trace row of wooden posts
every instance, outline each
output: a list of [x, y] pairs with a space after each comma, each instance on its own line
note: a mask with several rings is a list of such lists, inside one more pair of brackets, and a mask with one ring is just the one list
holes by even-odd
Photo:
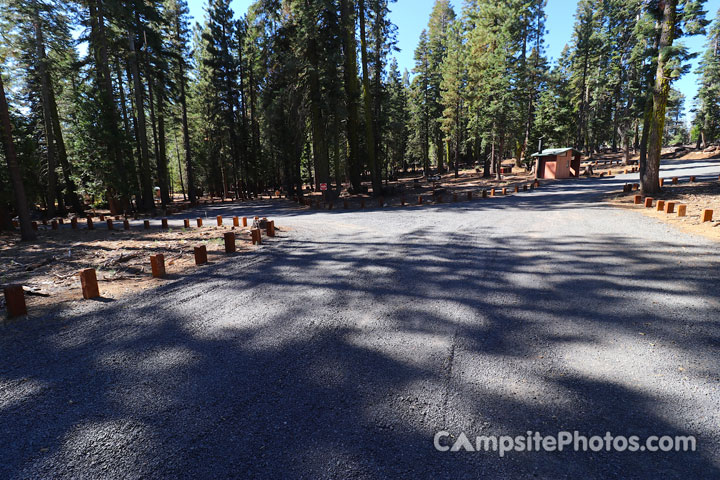
[[[241, 221], [243, 227], [247, 227], [248, 223], [247, 217], [241, 217], [233, 216], [233, 226], [239, 227]], [[108, 230], [115, 230], [115, 224], [112, 218], [106, 218], [102, 215], [99, 216], [100, 222], [106, 222]], [[51, 220], [50, 224], [52, 230], [57, 230], [59, 226], [64, 224], [64, 220], [60, 218]], [[86, 226], [88, 230], [95, 230], [95, 223], [92, 216], [86, 216]], [[74, 217], [70, 219], [71, 229], [78, 229], [78, 217]], [[169, 229], [168, 218], [161, 218], [161, 229]], [[130, 230], [130, 223], [128, 219], [123, 219], [122, 224], [124, 230]], [[150, 220], [143, 220], [143, 228], [148, 231], [151, 227]], [[199, 217], [195, 221], [198, 227], [203, 227], [203, 218]], [[184, 219], [184, 228], [191, 228], [191, 223], [190, 219]], [[223, 226], [223, 221], [222, 216], [218, 215], [216, 219], [218, 226]], [[32, 221], [32, 228], [37, 231], [39, 227], [38, 222]], [[120, 217], [116, 216], [114, 221], [119, 221]], [[15, 219], [16, 228], [19, 227]], [[44, 224], [48, 223], [44, 220]]]
[[[3, 289], [8, 316], [12, 318], [27, 314], [27, 308], [22, 285], [10, 285]], [[83, 299], [96, 298], [100, 296], [95, 268], [88, 268], [79, 272]], [[164, 258], [163, 254], [150, 255], [151, 270], [153, 278], [163, 278], [166, 274]], [[236, 253], [236, 235], [234, 231], [224, 232], [224, 241], [225, 253]], [[208, 262], [206, 245], [194, 246], [195, 265], [202, 265]], [[251, 240], [253, 245], [262, 245], [262, 232], [260, 228], [252, 228], [251, 233]], [[264, 219], [266, 224], [266, 236], [275, 237], [276, 233], [274, 220]], [[222, 216], [217, 216], [217, 225], [222, 227], [223, 221]], [[239, 217], [235, 216], [233, 220], [234, 226], [239, 226]], [[202, 218], [197, 218], [197, 227], [202, 227]], [[242, 217], [243, 226], [247, 226], [247, 217]], [[163, 228], [167, 228], [167, 219], [163, 219]], [[185, 226], [189, 228], [189, 220], [185, 219]], [[255, 217], [256, 224], [259, 218]]]
[[[506, 187], [500, 188], [493, 188], [489, 190], [480, 190], [480, 198], [489, 198], [508, 195], [511, 189], [515, 193], [522, 191], [532, 190], [540, 186], [539, 180], [530, 184], [516, 185], [511, 188]], [[321, 207], [324, 202], [319, 198], [314, 202], [312, 198], [306, 197], [300, 197], [295, 199], [302, 205], [313, 207]], [[377, 203], [380, 208], [385, 207], [385, 199], [382, 197], [377, 197]], [[418, 195], [416, 205], [421, 205], [425, 202], [423, 195]], [[442, 203], [443, 199], [442, 195], [434, 195], [434, 199], [435, 203]], [[468, 191], [466, 194], [466, 200], [473, 200], [474, 196], [473, 191]], [[460, 197], [458, 193], [452, 193], [452, 202], [458, 202]], [[360, 198], [360, 209], [366, 208], [366, 198]], [[350, 205], [348, 199], [343, 199], [343, 209], [349, 209]], [[401, 196], [401, 206], [405, 206], [409, 204], [406, 200], [406, 196]], [[330, 210], [333, 208], [333, 202], [325, 203], [325, 207]]]
[[[687, 205], [672, 201], [659, 200], [655, 201], [653, 197], [646, 197], [639, 194], [633, 196], [633, 203], [636, 205], [642, 205], [646, 208], [652, 208], [654, 205], [657, 211], [663, 211], [667, 214], [677, 214], [678, 217], [685, 217], [687, 214]], [[700, 217], [702, 223], [709, 222], [713, 220], [714, 211], [711, 209], [703, 209]], [[625, 184], [622, 192], [626, 193], [639, 190], [639, 184], [636, 183], [632, 184]], [[678, 177], [671, 177], [672, 184], [678, 184], [679, 180]], [[695, 182], [697, 177], [691, 176], [689, 182]], [[665, 182], [661, 177], [660, 181], [661, 187]], [[720, 180], [720, 175], [718, 179]]]

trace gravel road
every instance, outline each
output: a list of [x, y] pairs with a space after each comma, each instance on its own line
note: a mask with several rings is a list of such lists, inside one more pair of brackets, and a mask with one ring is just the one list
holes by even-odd
[[[286, 201], [210, 207], [187, 215], [266, 215], [285, 231], [253, 253], [231, 256], [155, 289], [114, 301], [79, 301], [51, 316], [9, 322], [0, 328], [0, 478], [308, 478], [379, 479], [390, 478], [720, 478], [720, 245], [681, 232], [631, 210], [616, 209], [599, 201], [602, 195], [634, 177], [630, 175], [604, 180], [563, 181], [509, 197], [439, 205], [358, 211], [318, 211], [298, 208]], [[433, 446], [434, 433], [445, 430], [454, 435], [525, 435], [529, 431], [549, 435], [576, 430], [582, 435], [695, 435], [696, 452], [506, 452], [438, 452]], [[670, 164], [674, 176], [719, 174], [718, 162], [698, 162], [690, 167]]]

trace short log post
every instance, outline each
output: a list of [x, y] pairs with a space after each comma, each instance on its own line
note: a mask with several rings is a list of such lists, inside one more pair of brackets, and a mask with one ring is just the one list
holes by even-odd
[[22, 285], [9, 285], [3, 289], [5, 302], [7, 311], [7, 315], [11, 318], [28, 314]]
[[188, 219], [184, 219], [184, 228], [188, 229], [189, 227], [190, 229], [190, 220]]
[[96, 273], [94, 269], [89, 268], [81, 271], [80, 274], [82, 293], [84, 299], [89, 299], [96, 298], [100, 296]]
[[216, 219], [217, 221], [217, 226], [222, 226], [223, 224], [223, 219], [222, 215], [217, 215]]
[[161, 278], [165, 276], [166, 271], [165, 273], [164, 254], [156, 254], [150, 256], [152, 275], [155, 278]]
[[676, 203], [671, 201], [667, 201], [665, 205], [665, 213], [667, 214], [671, 214], [675, 212], [675, 209]]
[[701, 220], [703, 223], [712, 221], [713, 217], [713, 210], [711, 209], [705, 209], [702, 211]]
[[651, 197], [646, 197], [645, 200], [644, 206], [647, 208], [651, 208], [653, 205], [653, 201], [655, 200]]
[[77, 218], [75, 217], [74, 216], [71, 220], [71, 228], [73, 229], [77, 229]]
[[274, 220], [271, 220], [266, 223], [266, 232], [268, 237], [275, 237], [275, 229]]
[[665, 201], [663, 200], [658, 200], [657, 203], [656, 210], [659, 211], [663, 211], [665, 206]]
[[471, 201], [472, 199], [472, 195], [473, 197], [472, 191], [468, 191], [467, 194], [467, 200]]
[[637, 205], [641, 204], [642, 202], [642, 196], [640, 195], [635, 195], [634, 198], [634, 204]]
[[235, 227], [239, 227], [239, 217], [237, 216], [233, 216], [233, 226]]
[[251, 234], [252, 244], [255, 245], [260, 245], [262, 242], [261, 234], [261, 230], [257, 228], [255, 228], [251, 230]]
[[164, 230], [169, 228], [168, 225], [168, 219], [166, 218], [162, 218], [161, 221], [161, 228], [164, 229]]
[[130, 225], [128, 220], [126, 218], [123, 222], [123, 226], [124, 230], [128, 230], [130, 229]]
[[227, 232], [224, 234], [224, 238], [225, 252], [228, 253], [232, 253], [236, 252], [235, 232]]
[[207, 263], [207, 250], [205, 245], [201, 245], [203, 246], [198, 246], [194, 247], [194, 253], [195, 261], [196, 265], [199, 265]]
[[677, 216], [680, 217], [685, 217], [686, 215], [687, 210], [687, 206], [683, 204], [681, 204], [677, 206]]
[[248, 223], [247, 222], [247, 217], [242, 217], [242, 225], [243, 227], [247, 227]]
[[57, 230], [58, 228], [58, 224], [57, 220], [53, 219], [51, 222], [51, 229], [53, 230]]
[[144, 229], [146, 230], [150, 229], [150, 221], [148, 220], [144, 220], [143, 223]]
[[203, 225], [203, 219], [199, 217], [197, 218], [196, 219], [197, 227], [202, 227]]
[[109, 218], [106, 221], [108, 230], [114, 230], [113, 220]]
[[94, 226], [93, 222], [92, 217], [88, 216], [87, 219], [87, 229], [90, 230], [94, 230]]

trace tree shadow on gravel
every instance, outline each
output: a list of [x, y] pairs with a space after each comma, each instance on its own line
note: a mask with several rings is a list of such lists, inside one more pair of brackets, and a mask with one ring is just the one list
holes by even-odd
[[[711, 478], [720, 476], [720, 451], [712, 406], [717, 407], [718, 357], [718, 312], [719, 263], [711, 248], [688, 246], [680, 257], [675, 243], [641, 243], [614, 236], [545, 238], [455, 234], [451, 243], [435, 230], [416, 230], [389, 246], [361, 230], [312, 242], [294, 237], [245, 261], [206, 266], [180, 281], [98, 308], [86, 307], [75, 319], [63, 314], [0, 328], [0, 434], [5, 441], [0, 471], [1, 478], [579, 478]], [[511, 452], [501, 459], [496, 453], [436, 452], [432, 436], [439, 430], [476, 435], [520, 435], [536, 430], [546, 434], [576, 430], [585, 435], [697, 435], [699, 451], [671, 453], [563, 452]]]

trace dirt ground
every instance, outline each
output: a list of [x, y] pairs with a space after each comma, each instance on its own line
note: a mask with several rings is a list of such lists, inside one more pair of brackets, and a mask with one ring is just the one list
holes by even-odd
[[[206, 245], [209, 262], [217, 261], [225, 255], [223, 234], [228, 231], [236, 231], [236, 248], [239, 253], [252, 248], [249, 228], [234, 227], [226, 219], [223, 226], [207, 225], [197, 229], [193, 220], [191, 229], [178, 228], [145, 230], [136, 224], [128, 231], [121, 230], [109, 231], [101, 225], [95, 230], [62, 228], [54, 231], [48, 226], [40, 226], [37, 241], [19, 243], [19, 234], [0, 235], [0, 285], [19, 284], [24, 285], [26, 302], [30, 311], [39, 311], [82, 298], [78, 271], [87, 268], [95, 268], [102, 297], [112, 299], [134, 291], [152, 287], [177, 277], [187, 270], [196, 268], [194, 260], [194, 246]], [[152, 279], [149, 256], [158, 253], [165, 254], [166, 279]], [[4, 299], [0, 296], [0, 316], [4, 316]]]

